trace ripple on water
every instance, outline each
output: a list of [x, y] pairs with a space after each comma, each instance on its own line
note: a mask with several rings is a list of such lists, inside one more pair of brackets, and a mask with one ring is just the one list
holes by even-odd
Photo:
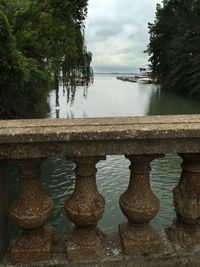
[[160, 209], [158, 215], [153, 219], [153, 224], [158, 230], [170, 224], [173, 219], [174, 219], [175, 215], [173, 201], [173, 195], [172, 191], [177, 184], [180, 177], [181, 171], [180, 165], [182, 160], [177, 155], [173, 155], [169, 154], [171, 155], [167, 155], [163, 158], [158, 159], [153, 161], [152, 166], [151, 179], [152, 189], [157, 196], [160, 200]]

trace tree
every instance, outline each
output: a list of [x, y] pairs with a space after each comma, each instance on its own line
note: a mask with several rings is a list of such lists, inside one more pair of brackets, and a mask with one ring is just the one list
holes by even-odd
[[[1, 71], [5, 73], [0, 76], [0, 94], [0, 104], [3, 114], [8, 114], [12, 113], [14, 117], [18, 116], [15, 101], [20, 101], [22, 108], [19, 110], [26, 110], [26, 107], [31, 107], [36, 110], [41, 99], [45, 98], [51, 82], [53, 81], [58, 82], [61, 75], [65, 83], [73, 80], [78, 76], [88, 79], [91, 73], [90, 63], [92, 58], [91, 53], [87, 52], [84, 39], [84, 22], [87, 12], [87, 0], [0, 0], [1, 19], [0, 28], [1, 34], [0, 39], [3, 40], [0, 44], [0, 62], [2, 66]], [[12, 111], [7, 112], [10, 108]]]
[[83, 0], [82, 1], [72, 0], [48, 0], [44, 1], [39, 0], [35, 0], [30, 2], [29, 6], [18, 11], [15, 16], [13, 26], [19, 50], [23, 52], [27, 57], [37, 59], [42, 68], [46, 67], [51, 72], [57, 75], [61, 72], [69, 78], [72, 75], [77, 72], [84, 74], [82, 70], [90, 66], [91, 60], [88, 63], [88, 53], [84, 45], [83, 24], [87, 11], [87, 1]]
[[147, 51], [150, 56], [150, 61], [152, 65], [152, 69], [154, 74], [157, 78], [163, 89], [174, 92], [189, 95], [196, 95], [200, 96], [200, 85], [199, 81], [200, 75], [200, 67], [198, 63], [200, 58], [200, 1], [190, 0], [164, 0], [162, 5], [157, 5], [156, 14], [156, 18], [153, 24], [149, 24], [150, 42]]
[[[0, 47], [0, 90], [0, 101], [1, 117], [10, 117], [15, 118], [23, 114], [24, 117], [24, 110], [27, 110], [27, 106], [31, 113], [42, 100], [43, 96], [46, 96], [45, 92], [45, 87], [48, 83], [48, 78], [46, 74], [38, 69], [36, 61], [32, 59], [28, 59], [22, 55], [22, 53], [17, 50], [15, 38], [12, 33], [11, 27], [6, 16], [0, 10], [0, 38], [1, 42]], [[39, 95], [39, 99], [34, 99]]]

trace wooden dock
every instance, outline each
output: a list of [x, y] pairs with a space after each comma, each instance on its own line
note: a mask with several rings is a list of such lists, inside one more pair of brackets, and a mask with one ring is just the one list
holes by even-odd
[[116, 78], [119, 80], [131, 82], [137, 82], [138, 78], [140, 77], [136, 76], [117, 76]]

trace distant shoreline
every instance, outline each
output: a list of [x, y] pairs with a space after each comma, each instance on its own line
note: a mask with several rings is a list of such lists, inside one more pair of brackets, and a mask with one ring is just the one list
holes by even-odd
[[114, 75], [135, 75], [138, 73], [134, 73], [130, 72], [132, 73], [126, 72], [94, 72], [94, 74], [104, 74], [109, 75], [107, 74]]

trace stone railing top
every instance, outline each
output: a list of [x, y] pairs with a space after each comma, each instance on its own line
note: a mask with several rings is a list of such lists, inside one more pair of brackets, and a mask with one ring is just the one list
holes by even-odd
[[47, 119], [25, 120], [16, 120], [0, 121], [0, 144], [5, 143], [9, 143], [42, 142], [83, 140], [87, 141], [92, 140], [115, 140], [124, 139], [128, 140], [135, 139], [152, 138], [154, 139], [159, 138], [200, 137], [200, 115], [180, 115], [174, 116], [155, 116], [133, 117], [123, 117], [101, 118], [75, 119]]
[[162, 116], [101, 118], [77, 119], [59, 119], [25, 120], [20, 120], [0, 121], [0, 159], [9, 158], [35, 157], [64, 155], [73, 156], [87, 156], [111, 154], [141, 154], [178, 152], [191, 153], [200, 152], [200, 140], [200, 115], [179, 115], [177, 116]]

